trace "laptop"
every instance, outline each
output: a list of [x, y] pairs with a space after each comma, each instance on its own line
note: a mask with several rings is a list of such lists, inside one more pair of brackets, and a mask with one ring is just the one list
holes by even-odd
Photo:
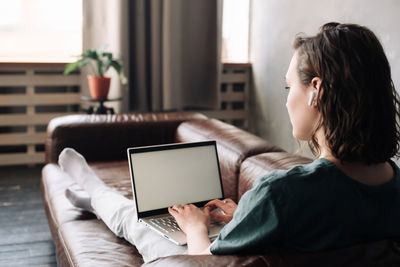
[[[174, 218], [168, 213], [168, 208], [176, 204], [193, 204], [201, 208], [211, 200], [224, 198], [221, 176], [216, 145], [216, 141], [204, 141], [206, 142], [181, 143], [129, 148], [127, 150], [133, 193], [138, 221], [165, 238], [178, 245], [186, 245], [186, 236], [176, 223]], [[209, 231], [209, 236], [211, 240], [215, 239], [224, 225], [224, 223], [212, 222]]]

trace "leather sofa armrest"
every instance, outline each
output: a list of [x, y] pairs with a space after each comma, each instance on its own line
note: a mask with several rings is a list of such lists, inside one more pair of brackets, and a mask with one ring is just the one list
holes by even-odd
[[126, 151], [128, 147], [170, 143], [174, 142], [174, 138], [176, 130], [180, 123], [184, 121], [196, 119], [206, 119], [207, 117], [199, 113], [181, 112], [175, 112], [173, 113], [156, 113], [134, 114], [102, 115], [71, 115], [59, 117], [52, 119], [48, 125], [47, 130], [47, 135], [45, 147], [46, 153], [46, 162], [57, 163], [59, 153], [66, 147], [71, 147], [78, 151], [89, 161], [93, 161], [122, 160], [127, 158]]

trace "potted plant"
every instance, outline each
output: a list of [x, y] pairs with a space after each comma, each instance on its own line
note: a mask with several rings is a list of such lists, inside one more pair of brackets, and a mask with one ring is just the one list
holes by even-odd
[[122, 85], [127, 85], [127, 79], [124, 74], [121, 60], [113, 58], [113, 54], [109, 52], [105, 52], [101, 50], [103, 49], [96, 50], [89, 49], [83, 53], [77, 61], [68, 64], [64, 70], [64, 74], [67, 75], [76, 69], [80, 69], [84, 67], [88, 64], [94, 69], [95, 75], [88, 75], [88, 80], [91, 97], [94, 99], [106, 99], [109, 91], [110, 84], [111, 78], [104, 76], [111, 66], [118, 74]]

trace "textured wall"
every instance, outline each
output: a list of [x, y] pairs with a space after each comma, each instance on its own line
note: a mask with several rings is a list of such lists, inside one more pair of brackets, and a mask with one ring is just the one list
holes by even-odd
[[400, 60], [399, 56], [400, 46], [400, 1], [392, 0], [383, 0], [379, 1], [369, 0], [304, 0], [300, 1], [292, 0], [252, 0], [251, 4], [250, 49], [250, 58], [253, 65], [253, 80], [250, 103], [251, 110], [250, 130], [291, 152], [296, 152], [298, 143], [292, 138], [292, 130], [285, 106], [287, 93], [284, 89], [285, 84], [284, 79], [293, 52], [292, 45], [295, 35], [301, 31], [311, 36], [316, 33], [321, 25], [327, 22], [334, 21], [345, 23], [356, 23], [369, 27], [378, 37], [382, 43], [392, 68], [392, 77], [397, 89], [400, 90]]

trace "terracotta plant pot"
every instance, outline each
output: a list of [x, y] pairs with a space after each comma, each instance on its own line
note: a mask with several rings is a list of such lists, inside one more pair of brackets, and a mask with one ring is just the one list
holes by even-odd
[[92, 75], [88, 75], [88, 80], [91, 97], [94, 99], [106, 99], [109, 91], [111, 78], [109, 77], [101, 77]]

